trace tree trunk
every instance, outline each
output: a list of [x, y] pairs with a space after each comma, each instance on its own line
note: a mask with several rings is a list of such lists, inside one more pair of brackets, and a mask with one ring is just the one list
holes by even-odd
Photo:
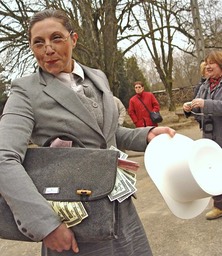
[[103, 34], [104, 54], [105, 72], [108, 78], [110, 85], [111, 89], [114, 93], [116, 92], [118, 88], [117, 89], [118, 84], [116, 80], [116, 75], [115, 64], [117, 56], [117, 32], [118, 28], [116, 16], [116, 9], [117, 1], [115, 0], [109, 1], [111, 0], [104, 0], [105, 20], [105, 21], [103, 29]]

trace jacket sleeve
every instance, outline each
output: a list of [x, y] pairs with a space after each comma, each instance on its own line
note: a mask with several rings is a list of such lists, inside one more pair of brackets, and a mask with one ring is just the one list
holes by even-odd
[[132, 129], [124, 127], [119, 126], [119, 127], [116, 134], [117, 147], [121, 149], [131, 150], [140, 152], [144, 152], [148, 144], [147, 139], [148, 132], [154, 127], [145, 127]]
[[134, 101], [131, 99], [130, 98], [129, 104], [128, 113], [132, 120], [134, 124], [136, 124], [138, 120], [136, 114], [135, 110]]
[[40, 241], [62, 223], [52, 209], [50, 205], [41, 195], [37, 190], [35, 186], [25, 170], [22, 164], [28, 145], [31, 134], [35, 123], [31, 104], [25, 90], [16, 86], [14, 86], [5, 107], [3, 114], [1, 118], [0, 127], [0, 192], [8, 204], [14, 216], [15, 222], [22, 233], [34, 241]]

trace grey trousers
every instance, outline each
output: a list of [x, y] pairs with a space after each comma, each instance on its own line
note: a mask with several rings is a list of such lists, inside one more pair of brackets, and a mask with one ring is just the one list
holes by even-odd
[[95, 243], [78, 243], [79, 248], [80, 252], [77, 254], [71, 251], [64, 251], [61, 253], [47, 249], [43, 244], [42, 251], [42, 256], [89, 256], [143, 256], [152, 256], [152, 254], [146, 235], [145, 231], [143, 227], [131, 198], [126, 200], [120, 204], [120, 233], [118, 239], [102, 241]]

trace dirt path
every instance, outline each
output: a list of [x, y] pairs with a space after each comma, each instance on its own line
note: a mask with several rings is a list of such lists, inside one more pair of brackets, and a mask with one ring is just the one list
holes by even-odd
[[191, 138], [191, 139], [196, 140], [201, 138], [202, 136], [202, 134], [199, 128], [199, 125], [195, 123], [192, 123], [192, 125], [189, 124], [189, 126], [184, 125], [184, 128], [183, 126], [178, 129], [176, 129], [177, 133], [179, 133]]

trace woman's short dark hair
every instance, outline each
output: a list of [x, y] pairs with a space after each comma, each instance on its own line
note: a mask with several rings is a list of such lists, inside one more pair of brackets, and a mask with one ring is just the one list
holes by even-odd
[[144, 85], [142, 81], [136, 81], [135, 83], [134, 81], [134, 86], [137, 84], [142, 85], [140, 86], [144, 87]]
[[66, 28], [69, 32], [74, 31], [72, 24], [69, 18], [65, 12], [61, 10], [53, 9], [46, 9], [42, 11], [40, 11], [38, 12], [33, 15], [29, 22], [29, 26], [28, 33], [29, 41], [31, 41], [31, 30], [34, 25], [38, 22], [48, 18], [55, 18], [60, 20], [62, 25]]

